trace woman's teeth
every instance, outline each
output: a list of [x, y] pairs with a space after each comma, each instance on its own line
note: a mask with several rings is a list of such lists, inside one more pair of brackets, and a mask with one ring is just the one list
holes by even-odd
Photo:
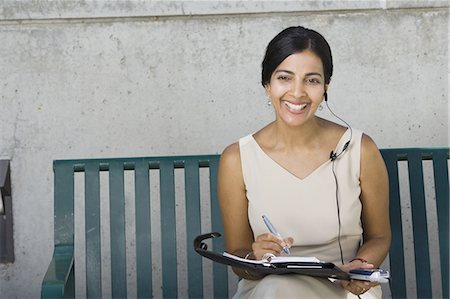
[[308, 105], [306, 104], [294, 104], [289, 102], [285, 102], [285, 104], [290, 110], [297, 111], [297, 112], [302, 110]]

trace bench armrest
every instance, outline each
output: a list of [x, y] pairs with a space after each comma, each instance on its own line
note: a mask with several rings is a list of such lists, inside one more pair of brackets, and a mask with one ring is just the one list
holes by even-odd
[[73, 265], [74, 257], [74, 245], [56, 245], [54, 251], [53, 256], [43, 280], [41, 292], [41, 298], [61, 298], [74, 297], [74, 269]]

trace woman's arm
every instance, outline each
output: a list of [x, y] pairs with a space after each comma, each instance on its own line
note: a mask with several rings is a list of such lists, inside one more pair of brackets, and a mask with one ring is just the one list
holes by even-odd
[[[382, 157], [374, 141], [368, 135], [363, 135], [361, 147], [361, 171], [360, 176], [361, 194], [360, 198], [362, 206], [363, 243], [356, 255], [357, 259], [341, 267], [347, 271], [359, 268], [378, 268], [385, 258], [390, 248], [391, 236], [389, 217], [389, 188], [387, 171]], [[371, 287], [378, 284], [374, 283], [359, 281], [352, 281], [350, 282], [342, 282], [343, 287], [353, 293], [358, 295], [366, 291]]]
[[[239, 146], [237, 143], [231, 145], [224, 150], [220, 160], [218, 179], [218, 193], [224, 227], [226, 251], [239, 256], [251, 259], [261, 259], [265, 253], [270, 253], [279, 256], [284, 246], [290, 247], [293, 242], [291, 237], [282, 240], [270, 233], [264, 233], [254, 238], [253, 232], [250, 226], [248, 216], [248, 202], [245, 189], [240, 156]], [[261, 279], [263, 275], [251, 271], [247, 271], [237, 268], [233, 268], [234, 272], [239, 276], [248, 279]]]
[[[248, 202], [246, 197], [239, 150], [239, 145], [236, 143], [227, 147], [222, 154], [220, 160], [218, 176], [218, 194], [224, 228], [226, 251], [239, 256], [245, 257], [252, 252], [252, 244], [254, 240], [253, 234], [248, 219]], [[258, 279], [262, 277], [254, 273], [237, 268], [232, 269], [239, 276], [248, 279]]]
[[373, 141], [369, 136], [364, 135], [362, 140], [361, 161], [361, 172], [360, 176], [361, 190], [362, 214], [363, 236], [363, 244], [357, 253], [357, 257], [364, 259], [378, 268], [385, 258], [390, 248], [391, 236], [389, 217], [389, 188], [387, 171], [382, 157], [377, 147]]

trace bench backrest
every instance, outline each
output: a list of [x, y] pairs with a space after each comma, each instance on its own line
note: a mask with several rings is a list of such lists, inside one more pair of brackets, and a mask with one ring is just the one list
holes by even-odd
[[[185, 268], [181, 270], [186, 277], [187, 296], [194, 298], [207, 297], [204, 293], [205, 286], [203, 269], [206, 262], [193, 250], [192, 241], [199, 234], [212, 231], [223, 232], [216, 190], [219, 155], [187, 156], [110, 159], [62, 160], [54, 161], [55, 185], [55, 246], [74, 245], [74, 173], [84, 172], [85, 229], [84, 233], [86, 252], [86, 297], [91, 298], [102, 298], [101, 248], [100, 193], [101, 185], [100, 172], [108, 172], [109, 189], [111, 296], [115, 298], [127, 298], [127, 238], [126, 233], [124, 172], [131, 171], [134, 175], [134, 187], [136, 294], [140, 299], [154, 296], [153, 282], [152, 241], [155, 237], [160, 239], [162, 296], [166, 298], [180, 297], [179, 280], [183, 273], [179, 273], [181, 259], [186, 258]], [[431, 298], [431, 277], [425, 199], [422, 160], [433, 159], [434, 181], [439, 231], [439, 244], [442, 281], [442, 294], [448, 296], [449, 196], [448, 163], [449, 153], [448, 149], [395, 149], [381, 150], [389, 171], [390, 185], [390, 203], [393, 238], [389, 261], [393, 279], [391, 290], [393, 298], [406, 298], [407, 292], [405, 269], [401, 200], [399, 188], [398, 161], [408, 161], [413, 229], [417, 291], [418, 298]], [[228, 287], [229, 271], [225, 266], [213, 262], [211, 283], [214, 298], [229, 298]], [[154, 216], [150, 204], [152, 184], [149, 173], [155, 169], [158, 174], [158, 200], [160, 207], [160, 230], [152, 232], [151, 221]], [[180, 231], [179, 216], [175, 212], [177, 207], [175, 174], [178, 169], [184, 173], [181, 184], [184, 188], [184, 230]], [[185, 234], [186, 248], [184, 255], [177, 251], [177, 234]], [[219, 252], [224, 250], [223, 238], [215, 238], [212, 249]], [[206, 199], [210, 207], [208, 215], [200, 212]], [[204, 183], [208, 185], [208, 194], [200, 191]], [[204, 169], [207, 173], [205, 182], [201, 174]], [[210, 221], [206, 232], [204, 220]]]
[[[203, 288], [202, 258], [193, 249], [193, 239], [202, 232], [202, 219], [211, 219], [210, 227], [211, 231], [222, 231], [220, 210], [216, 196], [217, 175], [219, 155], [209, 156], [163, 157], [112, 159], [67, 160], [54, 161], [55, 184], [55, 246], [69, 245], [74, 243], [74, 173], [84, 171], [85, 209], [86, 277], [86, 297], [91, 298], [102, 298], [100, 215], [100, 172], [108, 172], [109, 179], [111, 282], [111, 297], [116, 298], [127, 298], [127, 286], [125, 200], [124, 171], [134, 171], [135, 213], [136, 270], [137, 298], [152, 298], [152, 268], [151, 243], [152, 237], [150, 200], [151, 188], [149, 172], [156, 169], [159, 173], [160, 231], [155, 234], [160, 235], [160, 244], [162, 276], [162, 294], [164, 298], [178, 298], [178, 272], [177, 265], [180, 254], [177, 250], [177, 233], [186, 234], [187, 264], [187, 282], [188, 296], [194, 298], [203, 298]], [[175, 194], [175, 178], [174, 173], [176, 169], [184, 169], [185, 203], [185, 232], [176, 231], [177, 224]], [[228, 274], [226, 266], [214, 263], [212, 271], [214, 298], [228, 298]], [[203, 167], [209, 169], [207, 179], [210, 191], [206, 196], [210, 202], [210, 215], [201, 215], [200, 171]], [[213, 242], [213, 250], [224, 251], [223, 238], [219, 238]], [[79, 232], [75, 232], [76, 239]]]
[[[410, 148], [406, 149], [381, 149], [388, 170], [390, 194], [390, 218], [392, 234], [392, 241], [389, 255], [390, 269], [392, 277], [391, 292], [393, 298], [435, 298], [436, 292], [443, 298], [449, 298], [449, 179], [448, 170], [449, 148]], [[414, 261], [405, 261], [405, 237], [404, 232], [408, 232], [405, 220], [406, 216], [404, 206], [410, 207], [411, 213], [412, 239], [410, 243], [414, 243]], [[409, 197], [401, 196], [399, 173], [399, 165], [407, 169], [407, 180], [409, 184]], [[429, 243], [430, 217], [429, 210], [434, 210], [437, 218], [437, 227], [431, 239], [437, 241], [437, 247], [432, 251]], [[425, 161], [432, 161], [430, 177], [431, 184], [434, 189], [434, 194], [426, 194], [424, 170]], [[416, 297], [407, 293], [406, 273], [415, 276], [416, 286]], [[441, 290], [436, 290], [433, 294], [432, 277], [438, 277], [439, 269], [441, 273], [440, 281]], [[436, 262], [438, 269], [433, 269], [430, 265], [430, 255]], [[410, 267], [410, 271], [405, 270], [410, 262], [415, 263], [415, 268]]]

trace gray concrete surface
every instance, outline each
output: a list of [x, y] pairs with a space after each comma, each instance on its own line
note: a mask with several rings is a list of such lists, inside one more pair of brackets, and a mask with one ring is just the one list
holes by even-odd
[[[15, 248], [16, 260], [13, 264], [0, 265], [0, 293], [2, 298], [37, 298], [40, 293], [40, 285], [51, 255], [53, 243], [53, 194], [52, 159], [220, 153], [224, 147], [272, 120], [273, 115], [260, 84], [260, 65], [266, 44], [279, 30], [292, 25], [301, 25], [315, 29], [323, 34], [331, 44], [335, 61], [335, 71], [329, 93], [330, 104], [334, 111], [353, 126], [365, 131], [382, 147], [449, 146], [448, 61], [448, 1], [383, 1], [177, 1], [161, 2], [135, 1], [0, 1], [0, 158], [11, 158]], [[330, 117], [324, 109], [322, 116]]]

